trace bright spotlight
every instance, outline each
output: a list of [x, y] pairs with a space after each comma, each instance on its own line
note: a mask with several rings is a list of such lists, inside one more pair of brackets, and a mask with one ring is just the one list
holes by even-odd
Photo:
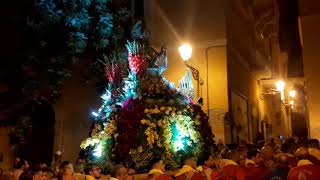
[[192, 47], [189, 43], [185, 43], [179, 47], [179, 52], [181, 57], [184, 61], [188, 61], [191, 57], [192, 53]]

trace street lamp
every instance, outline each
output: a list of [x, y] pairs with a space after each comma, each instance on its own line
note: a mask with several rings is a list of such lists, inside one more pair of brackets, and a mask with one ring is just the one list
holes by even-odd
[[294, 90], [290, 90], [289, 92], [289, 96], [292, 98], [294, 98], [296, 95], [296, 91]]
[[185, 64], [191, 71], [193, 77], [197, 82], [197, 97], [200, 98], [200, 85], [204, 84], [203, 83], [203, 80], [201, 79], [199, 74], [199, 70], [193, 67], [187, 63], [191, 58], [192, 52], [192, 46], [188, 43], [183, 43], [179, 48], [179, 50], [180, 56], [185, 63]]
[[183, 61], [187, 62], [191, 57], [192, 53], [192, 47], [189, 43], [185, 43], [179, 47], [179, 51], [180, 55], [183, 60]]
[[279, 81], [275, 81], [277, 82], [275, 83], [277, 91], [279, 91], [281, 95], [281, 100], [284, 100], [284, 94], [285, 82], [282, 80], [277, 80]]
[[280, 80], [276, 81], [276, 89], [281, 92], [284, 90], [285, 86], [285, 82], [283, 80]]

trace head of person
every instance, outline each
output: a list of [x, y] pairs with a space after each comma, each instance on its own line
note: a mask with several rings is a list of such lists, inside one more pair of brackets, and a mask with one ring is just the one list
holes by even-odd
[[209, 158], [203, 163], [206, 165], [211, 168], [213, 168], [215, 165], [215, 159], [213, 155], [211, 155], [207, 157]]
[[274, 149], [270, 146], [264, 146], [261, 150], [260, 155], [261, 153], [261, 155], [265, 162], [266, 161], [273, 160], [275, 155]]
[[22, 160], [18, 161], [17, 160], [14, 164], [13, 168], [15, 169], [19, 169], [23, 170], [25, 165], [25, 162]]
[[265, 141], [263, 140], [259, 140], [257, 143], [258, 149], [262, 149], [265, 143]]
[[62, 175], [68, 176], [73, 175], [74, 171], [73, 165], [68, 161], [65, 161], [61, 163], [60, 168], [62, 172]]
[[309, 142], [308, 139], [304, 138], [299, 138], [298, 141], [297, 145], [299, 146], [297, 147], [308, 147]]
[[220, 155], [222, 159], [226, 159], [226, 155], [229, 150], [228, 148], [225, 148], [221, 150]]
[[308, 152], [308, 148], [304, 147], [301, 147], [297, 149], [295, 153], [295, 156], [297, 160], [309, 159], [308, 158], [309, 154]]
[[276, 165], [277, 167], [288, 168], [289, 164], [289, 159], [288, 154], [284, 153], [280, 153], [275, 156]]
[[111, 171], [111, 176], [120, 180], [127, 180], [128, 176], [128, 172], [126, 167], [122, 165], [118, 164], [120, 165], [114, 165]]
[[20, 157], [16, 157], [14, 160], [14, 165], [20, 162], [21, 160], [21, 158]]
[[85, 160], [81, 158], [77, 158], [76, 163], [80, 164], [84, 164], [85, 162]]
[[165, 165], [161, 159], [162, 158], [153, 158], [152, 160], [151, 158], [150, 165], [151, 165], [150, 169], [157, 169], [163, 171], [165, 171]]
[[246, 145], [240, 145], [238, 148], [238, 149], [240, 156], [240, 160], [244, 160], [248, 157], [247, 156], [248, 149]]
[[282, 144], [281, 147], [281, 152], [285, 153], [294, 154], [293, 149], [293, 145], [287, 142], [286, 142]]
[[23, 165], [24, 170], [28, 170], [30, 167], [30, 165], [28, 161], [26, 160], [24, 160], [24, 167]]
[[310, 141], [309, 139], [308, 146], [310, 148], [314, 148], [319, 149], [320, 148], [319, 141], [320, 140], [315, 139], [311, 139]]
[[232, 160], [237, 163], [241, 162], [240, 161], [240, 155], [239, 151], [235, 150], [231, 150], [226, 153], [226, 158], [230, 160]]
[[182, 165], [187, 165], [195, 169], [196, 167], [197, 169], [197, 161], [195, 157], [196, 156], [194, 156], [191, 154], [184, 154], [182, 157]]
[[62, 152], [60, 151], [56, 151], [54, 154], [54, 161], [57, 162], [61, 161], [62, 159]]
[[101, 169], [97, 164], [93, 163], [88, 163], [84, 169], [84, 170], [86, 174], [94, 177], [95, 178], [100, 178], [101, 176]]
[[249, 150], [247, 154], [247, 158], [253, 161], [258, 165], [263, 165], [264, 163], [264, 161], [260, 154], [260, 151], [256, 149], [253, 149]]
[[38, 177], [43, 177], [44, 175], [44, 169], [41, 163], [36, 163], [33, 167], [34, 175], [36, 178], [34, 179], [40, 178]]

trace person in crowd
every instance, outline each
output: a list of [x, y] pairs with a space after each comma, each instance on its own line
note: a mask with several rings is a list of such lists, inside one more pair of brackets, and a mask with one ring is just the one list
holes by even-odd
[[270, 169], [274, 168], [275, 167], [275, 163], [274, 158], [275, 154], [274, 149], [270, 146], [264, 146], [261, 150], [261, 152], [260, 153], [264, 161], [266, 167]]
[[217, 148], [220, 153], [226, 146], [224, 144], [222, 139], [219, 139], [218, 141]]
[[61, 163], [60, 168], [61, 172], [59, 173], [58, 180], [75, 180], [74, 171], [73, 165], [68, 161], [65, 161]]
[[222, 172], [219, 168], [218, 170], [218, 165], [216, 164], [215, 159], [213, 156], [214, 155], [210, 155], [206, 161], [205, 162], [203, 166], [203, 171], [201, 172], [206, 175], [206, 179], [209, 180], [223, 180], [224, 177]]
[[162, 161], [161, 158], [153, 158], [150, 162], [151, 167], [149, 172], [148, 175], [148, 180], [173, 180], [173, 178], [165, 173], [165, 166]]
[[308, 148], [309, 158], [310, 161], [316, 165], [320, 166], [320, 149], [314, 148]]
[[255, 166], [256, 166], [256, 161], [259, 159], [256, 159], [260, 156], [256, 156], [261, 152], [257, 149], [250, 149], [247, 153], [247, 157], [245, 161], [244, 166], [250, 167]]
[[319, 140], [315, 139], [310, 139], [308, 143], [308, 147], [311, 148], [320, 149]]
[[264, 140], [260, 140], [257, 142], [257, 146], [259, 147], [257, 147], [260, 151], [262, 149], [265, 144], [265, 141]]
[[0, 153], [0, 176], [1, 178], [3, 173], [2, 164], [4, 157], [3, 153]]
[[253, 149], [248, 152], [248, 159], [247, 159], [244, 167], [246, 175], [246, 179], [251, 180], [260, 179], [266, 175], [269, 171], [270, 170], [266, 167], [264, 162], [265, 162], [259, 150], [255, 149]]
[[61, 166], [62, 160], [62, 153], [61, 151], [57, 151], [54, 153], [53, 160], [50, 167], [51, 167], [51, 169], [54, 173], [55, 176], [57, 176], [59, 172], [59, 167]]
[[306, 147], [302, 147], [298, 149], [297, 150], [295, 154], [295, 155], [298, 161], [297, 167], [291, 168], [288, 174], [287, 180], [318, 180], [320, 177], [320, 167], [313, 164], [308, 158], [309, 154], [308, 155], [308, 150]]
[[89, 180], [95, 180], [101, 178], [101, 170], [99, 166], [97, 164], [93, 163], [87, 163], [84, 169], [84, 170], [86, 174], [86, 178], [84, 179]]
[[290, 168], [289, 167], [289, 158], [287, 154], [285, 153], [279, 153], [276, 157], [276, 167], [262, 179], [265, 180], [275, 180], [273, 179], [280, 180], [286, 180], [287, 178], [288, 173]]
[[45, 172], [45, 168], [42, 163], [37, 163], [37, 165], [36, 163], [32, 169], [33, 169], [33, 175], [32, 173], [33, 179], [34, 180], [47, 180], [46, 174]]
[[30, 166], [27, 160], [21, 160], [16, 162], [15, 161], [12, 174], [10, 175], [12, 180], [20, 180], [18, 179], [22, 176], [27, 176], [25, 175], [29, 174], [29, 168]]
[[111, 171], [111, 176], [110, 180], [127, 180], [128, 178], [128, 172], [126, 167], [122, 165], [119, 164], [114, 166], [113, 167]]
[[239, 166], [240, 156], [239, 152], [236, 150], [232, 150], [228, 152], [227, 152], [226, 156], [227, 160], [224, 161], [224, 164], [222, 168], [221, 168], [223, 173], [225, 177], [224, 179], [227, 180], [234, 180], [232, 179], [241, 180], [245, 180], [245, 172], [243, 168]]
[[196, 160], [194, 156], [190, 154], [184, 154], [182, 157], [182, 163], [183, 165], [181, 169], [180, 168], [176, 174], [175, 173], [176, 180], [204, 180], [206, 179], [205, 175], [201, 174], [200, 172], [196, 170], [197, 166]]
[[281, 152], [286, 154], [288, 157], [289, 162], [289, 166], [290, 168], [295, 167], [296, 167], [297, 163], [295, 156], [293, 155], [294, 153], [294, 148], [295, 148], [294, 144], [287, 142], [286, 142], [282, 144], [281, 148]]
[[77, 157], [77, 159], [74, 166], [74, 170], [76, 173], [85, 174], [84, 169], [85, 164], [85, 160], [79, 157], [78, 159]]
[[13, 164], [13, 167], [21, 161], [21, 158], [19, 157], [15, 157]]
[[238, 149], [240, 156], [239, 164], [240, 166], [244, 166], [247, 158], [247, 155], [248, 149], [246, 145], [240, 145]]

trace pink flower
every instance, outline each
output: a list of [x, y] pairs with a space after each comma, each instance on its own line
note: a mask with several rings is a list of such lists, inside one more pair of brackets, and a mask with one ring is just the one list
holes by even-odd
[[129, 63], [129, 67], [131, 70], [132, 71], [136, 73], [138, 77], [141, 77], [142, 74], [146, 69], [148, 65], [144, 58], [143, 59], [143, 55], [141, 53], [134, 55], [133, 56], [130, 52], [128, 56]]

